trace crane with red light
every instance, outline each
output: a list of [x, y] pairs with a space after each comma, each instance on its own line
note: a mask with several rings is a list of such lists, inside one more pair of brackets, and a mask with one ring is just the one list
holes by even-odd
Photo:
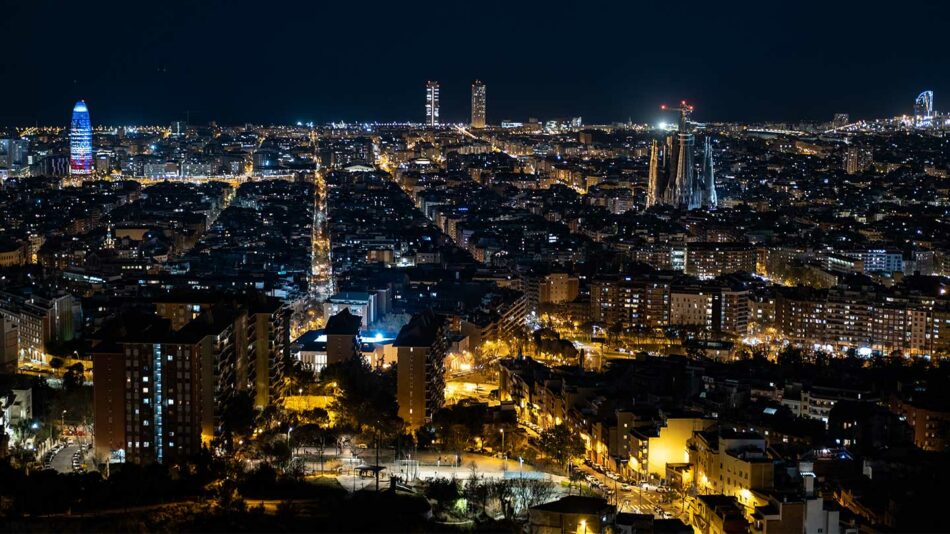
[[680, 114], [680, 119], [679, 128], [680, 132], [685, 132], [689, 118], [689, 114], [694, 110], [694, 105], [687, 104], [686, 100], [682, 100], [679, 107], [670, 107], [664, 104], [659, 107], [663, 111], [678, 111]]

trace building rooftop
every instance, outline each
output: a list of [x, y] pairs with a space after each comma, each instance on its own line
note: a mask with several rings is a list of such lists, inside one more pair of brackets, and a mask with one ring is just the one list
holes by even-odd
[[436, 314], [430, 310], [425, 312], [415, 315], [400, 331], [394, 343], [395, 347], [431, 347], [436, 341], [439, 333], [445, 323], [445, 317]]
[[610, 506], [605, 499], [597, 497], [575, 496], [567, 496], [555, 501], [553, 501], [532, 507], [533, 510], [566, 514], [600, 514]]
[[349, 308], [344, 308], [338, 313], [330, 317], [327, 322], [325, 328], [326, 335], [350, 335], [355, 336], [359, 334], [361, 324], [362, 320], [361, 316], [353, 314], [349, 311]]

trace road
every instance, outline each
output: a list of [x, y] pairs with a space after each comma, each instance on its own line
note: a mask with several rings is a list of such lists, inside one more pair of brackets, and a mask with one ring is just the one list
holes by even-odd
[[672, 502], [664, 502], [664, 495], [657, 491], [648, 490], [631, 483], [628, 490], [623, 489], [623, 483], [615, 481], [585, 465], [580, 467], [582, 472], [593, 476], [603, 483], [605, 487], [615, 491], [616, 497], [609, 498], [617, 503], [618, 511], [651, 514], [655, 514], [655, 509], [658, 507], [664, 511], [670, 512], [674, 517], [678, 517], [682, 511], [681, 501], [677, 500], [679, 496], [675, 496]]
[[[403, 459], [393, 460], [393, 449], [382, 449], [380, 453], [380, 464], [386, 467], [381, 476], [380, 488], [388, 487], [390, 476], [397, 476], [405, 480], [440, 478], [466, 480], [474, 473], [478, 476], [489, 478], [537, 478], [550, 480], [559, 486], [566, 478], [538, 470], [529, 464], [519, 462], [518, 458], [501, 459], [486, 455], [465, 453], [457, 460], [455, 455], [450, 453], [423, 452], [408, 454]], [[346, 448], [342, 455], [337, 456], [334, 451], [328, 450], [325, 458], [327, 462], [338, 460], [343, 470], [336, 476], [341, 485], [348, 490], [358, 489], [375, 486], [375, 478], [371, 476], [360, 477], [352, 472], [355, 466], [375, 463], [375, 449], [352, 449]], [[319, 471], [319, 463], [314, 461], [313, 456], [306, 455], [307, 470]]]
[[58, 452], [51, 460], [51, 467], [59, 473], [69, 473], [73, 472], [72, 463], [73, 454], [79, 450], [79, 445], [69, 445]]
[[[50, 463], [51, 468], [60, 473], [70, 473], [74, 472], [72, 460], [74, 454], [81, 450], [81, 445], [77, 444], [67, 446], [58, 452], [52, 459]], [[83, 449], [86, 453], [83, 458], [83, 462], [85, 466], [86, 471], [92, 471], [96, 470], [95, 462], [93, 461], [88, 452]]]

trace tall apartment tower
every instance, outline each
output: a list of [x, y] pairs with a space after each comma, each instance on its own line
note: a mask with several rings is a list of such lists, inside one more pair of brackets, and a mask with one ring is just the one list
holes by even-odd
[[289, 313], [278, 299], [256, 297], [216, 303], [189, 302], [185, 299], [163, 298], [154, 301], [155, 311], [134, 308], [124, 311], [91, 335], [93, 363], [97, 373], [94, 384], [95, 446], [98, 454], [110, 457], [112, 461], [136, 463], [176, 463], [186, 459], [216, 439], [232, 439], [224, 416], [239, 394], [249, 395], [257, 406], [262, 407], [278, 402], [283, 376], [283, 363], [289, 356]]
[[401, 330], [394, 343], [397, 353], [397, 392], [398, 414], [410, 429], [417, 429], [431, 422], [433, 414], [444, 405], [445, 374], [444, 363], [448, 348], [448, 331], [445, 317], [435, 314], [430, 310], [415, 316]]
[[431, 127], [439, 125], [439, 84], [435, 81], [428, 81], [426, 85], [426, 125]]
[[471, 106], [471, 128], [484, 128], [486, 125], [486, 87], [484, 83], [479, 80], [475, 80], [472, 85]]

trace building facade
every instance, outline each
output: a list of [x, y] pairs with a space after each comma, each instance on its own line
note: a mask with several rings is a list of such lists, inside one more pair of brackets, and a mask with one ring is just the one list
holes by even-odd
[[[288, 346], [284, 338], [289, 319], [278, 300], [246, 303], [224, 302], [210, 306], [178, 329], [173, 320], [158, 313], [135, 312], [113, 320], [91, 336], [93, 363], [96, 373], [94, 384], [95, 444], [97, 452], [115, 462], [172, 463], [182, 461], [216, 439], [226, 437], [223, 415], [238, 394], [249, 395], [257, 406], [264, 406], [277, 401]], [[201, 305], [188, 304], [198, 310]]]
[[434, 413], [444, 405], [445, 374], [444, 363], [449, 343], [447, 322], [443, 316], [428, 311], [413, 317], [401, 330], [394, 344], [397, 354], [397, 392], [398, 414], [410, 429], [416, 429], [430, 422]]

